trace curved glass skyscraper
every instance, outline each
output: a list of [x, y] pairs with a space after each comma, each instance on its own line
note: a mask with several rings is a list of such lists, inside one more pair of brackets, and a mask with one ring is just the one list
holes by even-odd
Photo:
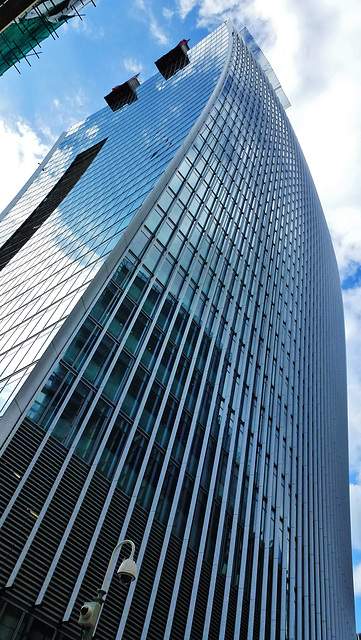
[[109, 106], [64, 134], [3, 217], [0, 254], [3, 416], [0, 423], [4, 444], [1, 460], [2, 502], [1, 583], [4, 588], [0, 621], [7, 640], [64, 640], [77, 637], [79, 608], [101, 584], [110, 554], [119, 540], [129, 538], [135, 542], [140, 576], [128, 589], [112, 581], [95, 636], [104, 640], [306, 640], [355, 639], [350, 543], [344, 329], [338, 271], [327, 227], [312, 179], [283, 107], [288, 103], [266, 60], [246, 30], [239, 35], [227, 22], [190, 50], [184, 40], [157, 63], [160, 72], [141, 86], [134, 78], [106, 96]]

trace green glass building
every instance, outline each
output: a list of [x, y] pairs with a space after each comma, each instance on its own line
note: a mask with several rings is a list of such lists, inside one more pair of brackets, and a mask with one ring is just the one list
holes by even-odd
[[30, 64], [31, 56], [39, 56], [41, 42], [50, 36], [54, 38], [58, 37], [57, 30], [60, 26], [79, 14], [79, 10], [92, 0], [38, 0], [34, 1], [28, 0], [1, 0], [0, 5], [0, 76], [13, 66], [20, 72], [17, 65], [24, 59]]

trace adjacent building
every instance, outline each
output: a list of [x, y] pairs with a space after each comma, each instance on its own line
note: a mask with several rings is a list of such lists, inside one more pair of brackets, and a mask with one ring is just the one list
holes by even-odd
[[41, 42], [50, 36], [54, 38], [58, 37], [57, 30], [60, 26], [76, 16], [80, 17], [79, 11], [92, 0], [0, 0], [0, 76], [13, 66], [19, 71], [18, 63], [25, 59], [29, 64], [32, 56], [39, 56]]
[[128, 537], [136, 543], [139, 577], [128, 589], [113, 579], [95, 636], [104, 640], [305, 640], [355, 639], [349, 515], [344, 325], [338, 270], [321, 206], [305, 161], [284, 109], [288, 102], [270, 66], [246, 29], [239, 34], [228, 21], [190, 50], [186, 39], [157, 62], [158, 73], [142, 85], [136, 77], [114, 88], [106, 98], [108, 106], [65, 133], [2, 217], [0, 261], [2, 448], [1, 464], [2, 510], [0, 624], [7, 640], [77, 638], [79, 607], [96, 594], [115, 544]]

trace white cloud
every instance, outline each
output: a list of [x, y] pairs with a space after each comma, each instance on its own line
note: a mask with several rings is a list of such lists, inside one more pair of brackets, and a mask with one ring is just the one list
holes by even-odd
[[168, 39], [156, 20], [153, 16], [150, 16], [150, 29], [151, 33], [153, 36], [158, 42], [158, 43], [163, 45], [168, 43]]
[[354, 586], [354, 590], [355, 596], [361, 596], [361, 564], [353, 567]]
[[150, 32], [153, 37], [157, 42], [159, 44], [164, 45], [168, 43], [168, 38], [159, 24], [155, 17], [152, 5], [150, 1], [142, 0], [135, 0], [134, 5], [138, 10], [135, 16], [136, 17], [143, 22], [149, 24]]
[[351, 527], [352, 533], [353, 547], [358, 550], [361, 550], [361, 484], [351, 484], [350, 487], [351, 516]]
[[[350, 458], [350, 464], [351, 470], [361, 474], [361, 369], [360, 365], [361, 343], [361, 288], [355, 288], [343, 292], [345, 312], [347, 355], [348, 383], [349, 426]], [[360, 520], [361, 518], [361, 501], [360, 504]]]
[[162, 12], [163, 17], [168, 20], [170, 20], [173, 16], [175, 13], [176, 12], [172, 10], [167, 7], [163, 7]]
[[253, 10], [253, 3], [248, 2], [240, 3], [235, 0], [203, 0], [200, 4], [199, 14], [202, 20], [202, 21], [211, 20], [212, 24], [216, 18], [222, 14], [233, 10], [235, 20], [237, 19], [240, 13], [246, 10], [251, 5]]
[[2, 178], [1, 182], [0, 199], [0, 211], [2, 211], [5, 207], [18, 192], [36, 169], [48, 150], [48, 145], [45, 144], [37, 133], [31, 129], [27, 123], [21, 120], [13, 121], [0, 121], [0, 148], [2, 152], [0, 155], [0, 174]]
[[328, 224], [332, 237], [342, 280], [353, 273], [361, 261], [361, 219], [360, 210], [355, 207], [351, 207], [341, 204], [341, 206], [328, 208], [327, 213]]
[[198, 5], [198, 4], [197, 0], [179, 0], [178, 4], [178, 8], [181, 18], [184, 19], [192, 9]]
[[126, 57], [128, 58], [124, 58], [123, 63], [125, 70], [128, 72], [136, 74], [141, 72], [143, 67], [141, 62], [135, 59], [136, 58]]

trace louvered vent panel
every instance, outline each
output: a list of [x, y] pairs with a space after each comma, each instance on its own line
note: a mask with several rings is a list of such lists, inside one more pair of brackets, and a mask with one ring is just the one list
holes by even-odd
[[247, 640], [248, 636], [248, 630], [249, 612], [250, 604], [249, 600], [245, 595], [243, 598], [242, 610], [241, 621], [240, 640]]
[[[1, 572], [1, 582], [3, 586], [9, 577], [22, 550], [36, 522], [36, 516], [40, 511], [53, 485], [66, 454], [66, 450], [59, 445], [55, 440], [49, 440], [46, 444], [29, 477], [26, 482], [12, 508], [10, 515], [6, 520], [1, 531], [0, 553], [4, 561]], [[43, 435], [42, 431], [34, 429], [23, 431], [23, 426], [18, 430], [23, 432], [24, 440], [37, 440], [36, 433]], [[46, 561], [42, 552], [37, 560], [37, 568], [42, 569], [41, 564]], [[25, 602], [31, 602], [32, 592], [26, 590]], [[34, 586], [34, 576], [30, 575], [30, 587]], [[29, 578], [25, 578], [26, 583]]]
[[[30, 551], [25, 558], [15, 582], [15, 586], [18, 596], [31, 601], [35, 600], [52, 562], [64, 532], [66, 528], [87, 475], [88, 467], [80, 461], [71, 459], [50, 503], [33, 542]], [[46, 475], [53, 475], [48, 471], [59, 465], [63, 456], [59, 456], [59, 449], [54, 440], [49, 440], [47, 445], [39, 460], [39, 472], [38, 481], [32, 486], [35, 494], [39, 483], [45, 483]], [[53, 610], [55, 614], [61, 601], [53, 602]], [[56, 461], [54, 453], [59, 457]]]
[[222, 574], [217, 574], [216, 578], [216, 582], [214, 595], [212, 609], [211, 621], [209, 631], [209, 640], [218, 640], [219, 636], [221, 618], [222, 614], [223, 603], [223, 599], [225, 583], [225, 578]]
[[[55, 615], [65, 611], [68, 598], [75, 584], [85, 556], [98, 522], [109, 488], [109, 484], [98, 477], [92, 479], [60, 558], [46, 593], [43, 604], [47, 611], [52, 611]], [[71, 478], [68, 473], [68, 485]], [[66, 487], [71, 492], [72, 486]]]
[[[23, 424], [18, 430], [8, 445], [4, 453], [0, 459], [0, 484], [1, 488], [0, 497], [0, 509], [2, 514], [18, 485], [21, 478], [29, 466], [33, 457], [36, 452], [44, 434], [44, 433], [37, 430], [33, 430], [30, 425]], [[21, 450], [21, 456], [18, 455]]]
[[169, 608], [173, 592], [175, 579], [178, 567], [179, 558], [181, 549], [181, 541], [172, 536], [169, 542], [165, 558], [164, 565], [156, 596], [155, 603], [148, 634], [150, 638], [159, 638], [163, 637], [167, 622]]
[[260, 631], [261, 613], [260, 609], [257, 607], [255, 607], [254, 619], [254, 623], [253, 640], [259, 640], [260, 638]]
[[[147, 545], [147, 550], [146, 554], [143, 558], [136, 585], [135, 592], [124, 633], [124, 637], [128, 640], [139, 640], [145, 619], [148, 604], [153, 586], [162, 547], [165, 530], [165, 528], [158, 523], [153, 521], [153, 523]], [[139, 530], [139, 526], [133, 516], [131, 524], [135, 532]], [[157, 640], [162, 636], [148, 634], [148, 640]], [[127, 532], [130, 532], [130, 526]]]
[[211, 568], [209, 565], [203, 564], [201, 572], [196, 601], [195, 610], [191, 632], [190, 640], [199, 640], [202, 638], [207, 602], [209, 587], [211, 576]]
[[228, 605], [228, 612], [226, 624], [226, 638], [233, 638], [235, 626], [236, 613], [237, 595], [237, 591], [235, 587], [231, 586], [229, 594]]
[[[78, 612], [84, 601], [91, 600], [100, 586], [111, 554], [117, 542], [130, 500], [117, 489], [113, 495], [80, 589], [70, 621], [62, 624], [61, 619], [80, 570], [85, 555], [94, 532], [110, 487], [109, 481], [96, 474], [90, 484], [41, 605], [35, 609], [37, 617], [50, 625], [54, 617], [65, 638], [73, 639], [79, 636]], [[31, 547], [31, 553], [26, 556], [13, 588], [7, 592], [10, 601], [30, 606], [34, 603], [72, 513], [89, 471], [88, 465], [74, 456], [70, 461], [55, 493]], [[45, 447], [14, 507], [14, 522], [1, 556], [7, 560], [8, 576], [36, 520], [34, 516], [24, 519], [24, 514], [30, 505], [35, 514], [39, 512], [54, 482], [68, 451], [51, 437]], [[147, 558], [143, 558], [124, 634], [125, 640], [139, 640], [142, 631], [164, 537], [165, 527], [154, 521], [147, 545]], [[172, 537], [167, 550], [165, 569], [159, 585], [148, 635], [148, 640], [158, 640], [163, 637], [175, 579], [180, 551], [180, 541]], [[115, 579], [111, 584], [96, 636], [96, 640], [112, 640], [116, 637], [128, 590]], [[184, 638], [187, 611], [193, 583], [196, 554], [188, 549], [182, 575], [171, 640], [180, 640]], [[202, 635], [211, 569], [207, 564], [202, 568], [191, 639], [198, 640]], [[24, 424], [16, 436], [26, 455], [22, 460], [30, 461], [44, 433], [32, 425]], [[133, 540], [138, 551], [143, 541], [148, 514], [136, 505], [125, 536]], [[13, 463], [13, 451], [8, 447], [7, 466]], [[215, 598], [219, 598], [223, 587], [223, 580], [216, 588]], [[219, 626], [220, 614], [217, 606], [217, 630]], [[52, 526], [56, 519], [57, 527]]]
[[172, 640], [183, 640], [186, 629], [187, 618], [194, 578], [197, 556], [195, 552], [188, 548], [186, 554], [182, 574], [178, 597], [177, 600], [171, 636]]

